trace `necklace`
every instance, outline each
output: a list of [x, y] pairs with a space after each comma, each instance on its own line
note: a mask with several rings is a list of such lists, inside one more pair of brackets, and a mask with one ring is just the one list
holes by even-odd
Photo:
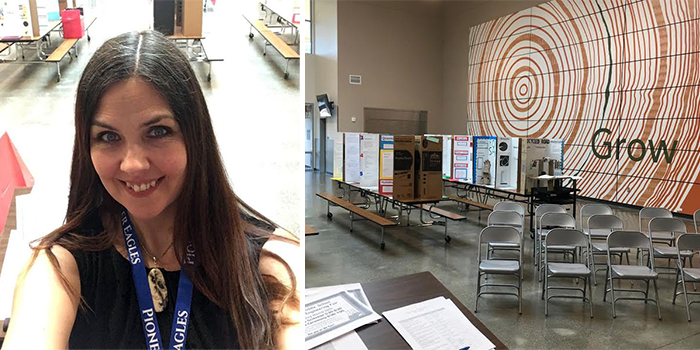
[[146, 253], [154, 262], [155, 267], [151, 269], [148, 275], [148, 280], [155, 311], [160, 312], [164, 310], [167, 303], [168, 297], [167, 287], [165, 281], [165, 277], [158, 267], [157, 260], [162, 259], [167, 253], [175, 242], [173, 241], [161, 256], [157, 258], [150, 253], [144, 245], [142, 245]]

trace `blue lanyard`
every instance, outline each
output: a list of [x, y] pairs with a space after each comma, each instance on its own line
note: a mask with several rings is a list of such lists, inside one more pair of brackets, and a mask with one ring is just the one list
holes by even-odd
[[[137, 297], [147, 346], [149, 350], [163, 349], [160, 333], [145, 268], [142, 257], [138, 240], [127, 212], [123, 211], [121, 217], [121, 222], [127, 250], [127, 254], [131, 264]], [[189, 244], [186, 249], [185, 261], [181, 269], [175, 310], [171, 334], [170, 349], [185, 350], [185, 342], [187, 335], [193, 286], [191, 281], [184, 272], [184, 264], [193, 265], [195, 256], [194, 248]]]

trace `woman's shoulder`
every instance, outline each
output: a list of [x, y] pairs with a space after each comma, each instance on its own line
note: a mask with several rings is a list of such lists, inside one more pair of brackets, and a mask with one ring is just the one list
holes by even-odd
[[265, 243], [262, 248], [263, 253], [260, 258], [259, 267], [262, 273], [272, 275], [289, 288], [292, 287], [290, 273], [285, 264], [290, 268], [295, 277], [302, 275], [301, 266], [302, 256], [298, 238], [284, 229], [277, 228]]

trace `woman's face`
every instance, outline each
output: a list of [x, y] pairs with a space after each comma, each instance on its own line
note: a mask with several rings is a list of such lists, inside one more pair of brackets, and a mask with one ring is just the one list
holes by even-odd
[[173, 204], [178, 197], [183, 185], [187, 160], [185, 141], [174, 115], [167, 101], [147, 82], [138, 78], [133, 78], [112, 85], [101, 98], [90, 132], [90, 153], [96, 171], [108, 193], [118, 202], [126, 208], [133, 217], [144, 219], [156, 218], [168, 208], [175, 209]]

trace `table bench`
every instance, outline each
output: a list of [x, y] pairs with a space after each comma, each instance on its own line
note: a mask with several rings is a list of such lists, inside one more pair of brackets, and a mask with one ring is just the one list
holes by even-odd
[[[79, 57], [78, 56], [77, 47], [75, 46], [80, 39], [74, 38], [64, 39], [62, 43], [51, 53], [45, 61], [49, 63], [56, 63], [57, 71], [57, 82], [60, 82], [61, 78], [60, 67], [60, 62], [73, 48], [75, 58]], [[91, 39], [88, 33], [89, 28], [95, 21], [97, 17], [93, 17], [87, 20], [86, 23], [85, 31], [88, 41], [92, 40]], [[73, 56], [70, 56], [72, 61]]]
[[4, 52], [5, 50], [9, 48], [15, 43], [12, 42], [8, 42], [10, 43], [0, 43], [0, 53]]
[[319, 232], [307, 224], [305, 224], [305, 236], [316, 235], [320, 234], [319, 233]]
[[454, 221], [460, 221], [466, 219], [466, 217], [437, 207], [433, 204], [417, 204], [413, 206], [428, 212], [431, 218], [436, 219], [440, 217], [444, 218], [444, 221], [438, 221], [430, 223], [427, 223], [422, 220], [422, 214], [421, 217], [421, 223], [428, 225], [443, 225], [445, 228], [445, 234], [444, 238], [447, 243], [451, 242], [451, 238], [448, 234], [447, 229], [447, 219]]
[[479, 219], [481, 219], [481, 210], [486, 210], [493, 211], [493, 206], [488, 204], [479, 202], [464, 198], [453, 196], [446, 196], [451, 200], [466, 205], [467, 207], [471, 206], [479, 208]]
[[353, 227], [354, 215], [357, 215], [380, 226], [381, 228], [381, 241], [380, 245], [381, 249], [385, 249], [384, 235], [386, 226], [396, 226], [398, 223], [366, 210], [358, 207], [355, 205], [347, 201], [333, 195], [324, 193], [317, 193], [316, 195], [328, 202], [327, 212], [327, 216], [330, 220], [333, 216], [330, 210], [331, 203], [335, 206], [342, 207], [350, 212], [350, 232], [353, 232]]
[[264, 48], [263, 55], [266, 55], [266, 47], [269, 45], [273, 46], [287, 61], [284, 78], [288, 79], [289, 75], [288, 70], [289, 64], [291, 60], [300, 60], [300, 55], [295, 51], [283, 40], [273, 32], [261, 21], [256, 19], [252, 20], [244, 15], [243, 17], [249, 22], [250, 26], [249, 38], [253, 38], [252, 28], [255, 28], [266, 41]]

